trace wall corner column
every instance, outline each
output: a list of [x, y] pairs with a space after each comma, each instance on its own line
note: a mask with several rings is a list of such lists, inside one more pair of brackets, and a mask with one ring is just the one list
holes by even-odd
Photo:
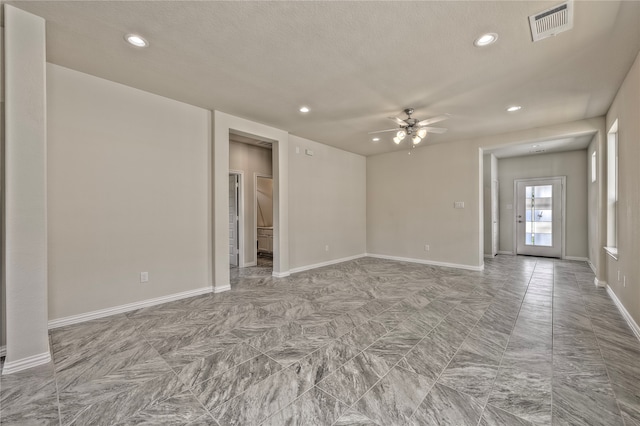
[[6, 298], [6, 360], [2, 374], [9, 374], [51, 361], [48, 336], [47, 253], [47, 184], [46, 115], [46, 40], [44, 19], [9, 5], [5, 5], [5, 35], [4, 39], [5, 61], [5, 243], [4, 247]]

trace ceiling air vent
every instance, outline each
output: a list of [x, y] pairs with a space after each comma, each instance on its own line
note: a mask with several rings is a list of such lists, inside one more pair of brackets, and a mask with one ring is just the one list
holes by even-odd
[[553, 36], [573, 28], [573, 1], [571, 0], [531, 16], [529, 16], [532, 38], [534, 42], [541, 40], [548, 37]]

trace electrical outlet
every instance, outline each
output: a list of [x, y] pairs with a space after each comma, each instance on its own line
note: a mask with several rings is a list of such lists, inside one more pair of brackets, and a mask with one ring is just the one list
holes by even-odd
[[140, 275], [140, 282], [143, 283], [148, 282], [149, 280], [149, 273], [147, 272], [141, 272]]
[[425, 252], [426, 251], [430, 251], [430, 247], [427, 243], [424, 247]]
[[623, 276], [623, 287], [626, 287], [626, 276]]
[[328, 253], [329, 249], [329, 245], [326, 245], [325, 247], [325, 251], [327, 251]]

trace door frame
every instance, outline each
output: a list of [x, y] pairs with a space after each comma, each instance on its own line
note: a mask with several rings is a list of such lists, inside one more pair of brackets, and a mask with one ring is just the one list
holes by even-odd
[[240, 268], [245, 267], [245, 263], [244, 248], [245, 248], [244, 239], [245, 232], [244, 227], [244, 172], [237, 170], [229, 169], [229, 175], [238, 175], [238, 246], [239, 256], [238, 267]]
[[[254, 199], [253, 226], [253, 231], [255, 236], [253, 245], [254, 257], [257, 266], [257, 238], [257, 180], [259, 177], [264, 178], [268, 178], [273, 180], [273, 174], [269, 174], [254, 172], [254, 195], [253, 193]], [[275, 217], [273, 210], [275, 207], [273, 204], [273, 198], [272, 201], [272, 217]], [[274, 222], [273, 237], [275, 239], [275, 224]]]
[[491, 181], [490, 194], [490, 198], [491, 210], [490, 214], [491, 228], [491, 237], [492, 257], [494, 257], [498, 254], [499, 248], [499, 228], [500, 224], [499, 205], [499, 180], [494, 179]]
[[551, 176], [549, 177], [540, 177], [530, 178], [514, 179], [513, 194], [513, 218], [512, 222], [513, 236], [513, 251], [515, 255], [518, 255], [517, 242], [517, 217], [518, 213], [517, 204], [517, 186], [519, 182], [530, 182], [543, 180], [560, 179], [561, 181], [561, 206], [562, 210], [561, 217], [561, 253], [560, 258], [565, 260], [566, 254], [566, 176]]

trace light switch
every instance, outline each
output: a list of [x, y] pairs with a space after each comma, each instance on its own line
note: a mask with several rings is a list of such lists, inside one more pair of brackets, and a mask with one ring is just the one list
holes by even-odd
[[459, 209], [463, 209], [464, 207], [464, 202], [462, 201], [458, 201], [454, 202], [454, 208]]

